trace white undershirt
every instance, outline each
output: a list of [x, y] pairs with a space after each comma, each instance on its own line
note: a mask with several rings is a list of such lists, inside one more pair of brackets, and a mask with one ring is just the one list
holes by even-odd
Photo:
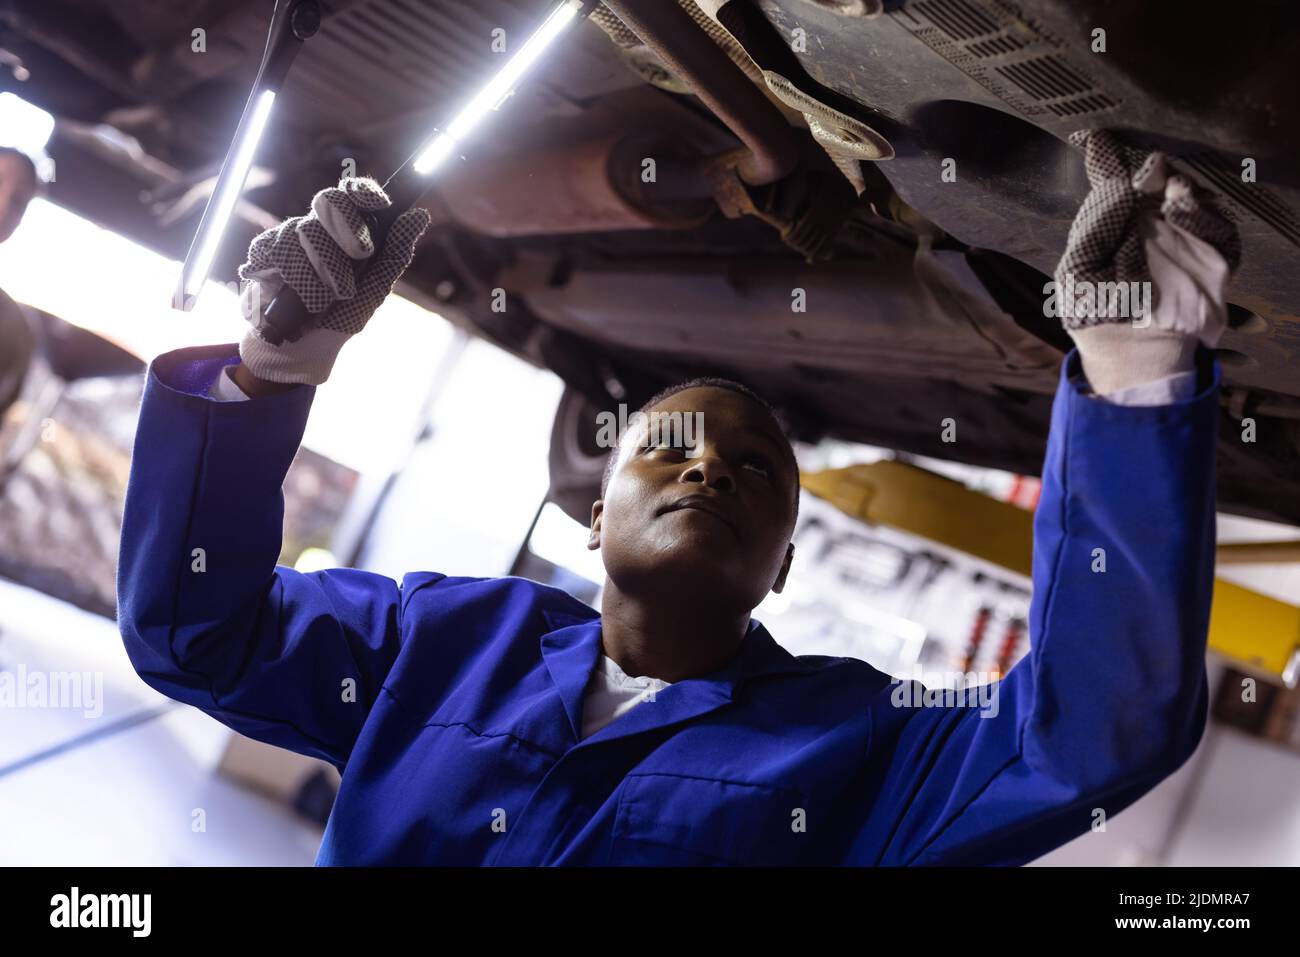
[[629, 677], [612, 659], [602, 654], [588, 683], [584, 696], [581, 733], [580, 738], [585, 739], [644, 701], [653, 701], [656, 694], [668, 687], [670, 683], [656, 678], [643, 676]]
[[221, 372], [212, 383], [207, 397], [220, 401], [241, 401], [249, 398], [233, 380], [233, 372], [235, 365], [231, 364], [223, 367]]

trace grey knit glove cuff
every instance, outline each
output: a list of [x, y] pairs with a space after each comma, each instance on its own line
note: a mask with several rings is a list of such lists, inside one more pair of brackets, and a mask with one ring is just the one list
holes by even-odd
[[256, 377], [275, 382], [319, 384], [327, 379], [338, 353], [348, 338], [362, 330], [413, 258], [416, 243], [431, 221], [428, 212], [422, 208], [411, 209], [395, 220], [376, 259], [368, 216], [392, 205], [382, 188], [371, 178], [347, 178], [336, 188], [319, 191], [307, 216], [293, 217], [255, 237], [238, 275], [244, 282], [241, 298], [246, 319], [255, 326], [260, 310], [286, 282], [298, 295], [317, 321], [298, 340], [272, 346], [250, 328], [240, 345], [241, 360]]
[[[1127, 296], [1122, 301], [1129, 306], [1117, 310], [1098, 290], [1099, 284], [1153, 283], [1144, 248], [1144, 231], [1149, 234], [1149, 221], [1157, 216], [1215, 248], [1233, 272], [1240, 261], [1240, 242], [1235, 226], [1207, 203], [1198, 200], [1193, 184], [1183, 176], [1169, 175], [1163, 154], [1130, 148], [1108, 131], [1081, 131], [1070, 135], [1070, 142], [1085, 149], [1085, 167], [1091, 188], [1071, 227], [1064, 254], [1055, 271], [1059, 315], [1066, 329], [1072, 330], [1104, 323], [1127, 322], [1137, 317]], [[1152, 307], [1159, 305], [1159, 286], [1151, 284]]]

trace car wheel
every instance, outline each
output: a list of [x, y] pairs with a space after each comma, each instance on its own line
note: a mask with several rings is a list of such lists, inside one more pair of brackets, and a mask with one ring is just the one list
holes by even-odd
[[597, 444], [597, 416], [600, 409], [583, 394], [567, 385], [557, 407], [551, 435], [549, 456], [550, 498], [569, 516], [584, 526], [590, 525], [592, 504], [600, 495], [600, 488], [608, 451]]

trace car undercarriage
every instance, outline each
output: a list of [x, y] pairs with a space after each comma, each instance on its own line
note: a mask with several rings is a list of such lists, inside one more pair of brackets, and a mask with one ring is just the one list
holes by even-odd
[[[665, 383], [697, 373], [723, 374], [760, 386], [798, 439], [826, 436], [1032, 475], [1041, 467], [1053, 390], [1069, 340], [1043, 308], [1047, 285], [1086, 186], [1081, 153], [1066, 141], [1074, 130], [1112, 128], [1134, 146], [1164, 149], [1175, 168], [1210, 193], [1240, 230], [1244, 257], [1229, 289], [1229, 326], [1217, 352], [1223, 371], [1218, 483], [1221, 509], [1276, 521], [1300, 523], [1300, 165], [1300, 10], [1266, 0], [1226, 8], [1205, 2], [1082, 0], [609, 0], [502, 109], [500, 118], [426, 198], [435, 223], [398, 291], [530, 362], [553, 369], [569, 385], [557, 421], [551, 466], [557, 500], [589, 503], [604, 457], [594, 442], [594, 410], [639, 402]], [[56, 115], [54, 200], [176, 259], [183, 258], [256, 71], [271, 2], [41, 0], [0, 5], [4, 85]], [[212, 276], [231, 281], [253, 234], [305, 207], [314, 193], [350, 170], [383, 178], [494, 67], [496, 56], [549, 8], [546, 0], [490, 0], [456, 5], [405, 0], [334, 0], [296, 61]], [[957, 442], [944, 441], [941, 422], [957, 419]]]

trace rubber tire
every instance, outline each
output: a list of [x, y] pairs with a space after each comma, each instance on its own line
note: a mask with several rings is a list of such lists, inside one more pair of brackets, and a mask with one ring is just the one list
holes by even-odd
[[550, 482], [550, 500], [555, 503], [570, 517], [585, 527], [590, 525], [592, 504], [600, 497], [602, 479], [609, 450], [601, 448], [596, 443], [598, 429], [596, 417], [600, 409], [577, 390], [567, 386], [558, 404], [552, 429], [548, 459]]

